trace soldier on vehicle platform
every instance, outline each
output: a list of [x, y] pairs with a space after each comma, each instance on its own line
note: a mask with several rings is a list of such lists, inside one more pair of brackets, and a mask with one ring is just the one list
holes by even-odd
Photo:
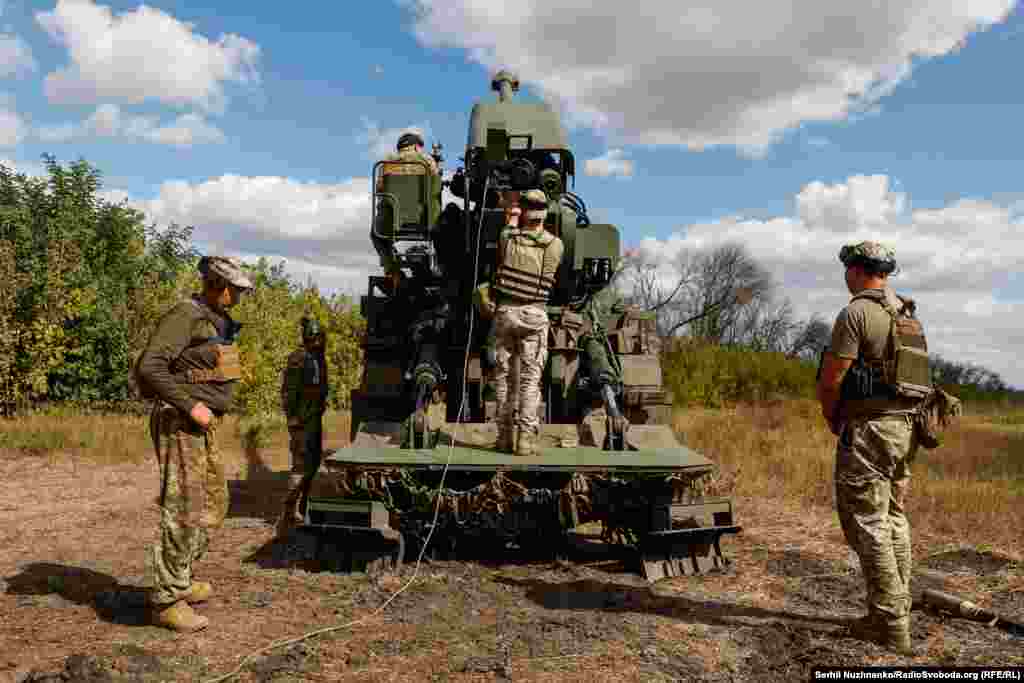
[[[497, 407], [498, 433], [497, 450], [518, 455], [533, 455], [536, 451], [539, 428], [540, 381], [547, 359], [549, 320], [546, 307], [563, 253], [563, 242], [543, 228], [549, 204], [545, 193], [537, 188], [522, 194], [518, 207], [507, 205], [505, 213], [506, 225], [500, 236], [493, 287], [496, 309], [493, 322], [496, 347], [496, 365], [493, 375]], [[526, 221], [524, 227], [519, 226], [520, 216]]]
[[155, 399], [149, 423], [160, 472], [160, 538], [153, 548], [148, 569], [152, 585], [148, 600], [154, 609], [154, 623], [178, 631], [196, 631], [208, 626], [208, 619], [196, 613], [190, 605], [208, 600], [213, 590], [210, 583], [193, 580], [193, 565], [208, 549], [211, 532], [222, 524], [228, 509], [228, 488], [217, 442], [217, 432], [225, 412], [230, 408], [241, 370], [237, 347], [232, 343], [238, 327], [227, 313], [253, 285], [237, 260], [220, 256], [207, 256], [198, 263], [203, 282], [202, 292], [175, 305], [159, 322], [136, 366], [136, 376], [144, 397]]
[[[397, 151], [386, 156], [382, 161], [387, 162], [423, 162], [432, 178], [439, 177], [440, 171], [434, 158], [424, 152], [424, 138], [415, 131], [402, 134], [397, 141]], [[392, 240], [378, 236], [375, 225], [371, 232], [371, 239], [380, 259], [380, 264], [389, 280], [393, 291], [397, 289], [402, 274], [397, 261]], [[381, 192], [384, 188], [384, 175], [423, 174], [422, 165], [409, 163], [403, 164], [391, 164], [383, 163], [379, 173], [377, 191]], [[436, 202], [438, 211], [440, 207], [440, 194], [436, 197], [431, 197], [430, 202]], [[427, 216], [432, 213], [428, 209]]]
[[897, 268], [893, 250], [876, 242], [863, 242], [843, 247], [838, 257], [845, 267], [845, 280], [852, 299], [836, 318], [829, 347], [823, 355], [817, 390], [823, 414], [838, 439], [835, 468], [837, 511], [846, 540], [859, 557], [866, 586], [868, 614], [851, 627], [852, 634], [904, 654], [911, 653], [910, 628], [911, 532], [905, 511], [912, 464], [918, 445], [915, 416], [930, 386], [924, 332], [916, 318], [914, 301], [896, 295], [888, 284], [888, 275]]
[[323, 436], [323, 415], [326, 410], [329, 382], [326, 358], [326, 333], [314, 317], [303, 317], [301, 323], [302, 346], [289, 355], [283, 378], [281, 390], [282, 409], [286, 416], [290, 440], [291, 465], [289, 481], [289, 493], [285, 500], [281, 521], [283, 527], [302, 523], [310, 485], [321, 463]]

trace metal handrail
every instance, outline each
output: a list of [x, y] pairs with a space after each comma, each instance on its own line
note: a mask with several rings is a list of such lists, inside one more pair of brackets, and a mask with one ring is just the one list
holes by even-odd
[[[384, 239], [410, 241], [429, 241], [429, 234], [432, 228], [430, 221], [431, 180], [432, 174], [430, 166], [425, 160], [385, 160], [377, 161], [373, 166], [371, 196], [371, 231], [374, 236]], [[400, 228], [399, 222], [400, 208], [400, 203], [397, 197], [392, 193], [377, 191], [381, 176], [378, 169], [384, 164], [390, 164], [420, 166], [424, 169], [424, 176], [427, 180], [423, 184], [420, 200], [425, 212], [426, 236], [413, 238], [399, 236]], [[377, 225], [377, 206], [378, 196], [391, 204], [394, 215], [391, 236], [381, 234]]]

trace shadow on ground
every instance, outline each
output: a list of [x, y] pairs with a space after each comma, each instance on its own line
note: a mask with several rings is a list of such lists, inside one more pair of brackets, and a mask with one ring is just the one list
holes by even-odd
[[639, 612], [674, 618], [690, 623], [700, 623], [710, 626], [734, 627], [741, 624], [781, 623], [819, 631], [834, 631], [849, 624], [849, 619], [766, 609], [715, 600], [695, 600], [683, 597], [658, 594], [650, 586], [633, 586], [588, 579], [557, 583], [534, 579], [520, 579], [501, 577], [498, 582], [525, 588], [527, 598], [546, 609], [559, 610], [600, 610], [614, 612]]
[[244, 479], [229, 480], [228, 485], [230, 501], [228, 513], [228, 518], [247, 518], [258, 519], [275, 524], [279, 515], [283, 502], [289, 491], [289, 471], [275, 471], [267, 467], [258, 449], [247, 445], [245, 452], [247, 463], [247, 473]]
[[19, 604], [23, 599], [31, 604], [40, 604], [57, 607], [68, 604], [86, 605], [92, 607], [99, 618], [107, 622], [121, 625], [140, 626], [150, 624], [146, 589], [137, 586], [121, 584], [115, 577], [91, 569], [55, 563], [39, 562], [26, 565], [17, 575], [5, 577], [6, 593], [19, 596]]

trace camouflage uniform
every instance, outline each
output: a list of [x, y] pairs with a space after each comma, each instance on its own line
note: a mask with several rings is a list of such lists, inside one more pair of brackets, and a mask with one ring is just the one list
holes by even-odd
[[[549, 325], [546, 305], [563, 252], [562, 241], [540, 227], [519, 229], [508, 227], [502, 232], [499, 249], [499, 262], [494, 286], [497, 302], [494, 324], [496, 365], [493, 375], [499, 430], [499, 450], [511, 450], [514, 425], [519, 434], [515, 449], [517, 454], [528, 455], [534, 452], [539, 425], [538, 411], [541, 399], [540, 390], [541, 376], [547, 361]], [[526, 210], [523, 217], [529, 222], [544, 219], [548, 199], [541, 190], [530, 190], [522, 196]]]
[[[910, 468], [918, 446], [913, 417], [915, 406], [901, 398], [872, 399], [869, 406], [855, 407], [860, 402], [844, 400], [840, 404], [841, 429], [836, 453], [835, 476], [837, 511], [846, 540], [859, 557], [867, 590], [868, 623], [874, 628], [907, 629], [910, 609], [911, 551], [910, 525], [906, 515], [906, 500], [911, 477]], [[880, 360], [886, 357], [891, 321], [890, 315], [877, 302], [858, 297], [840, 313], [833, 328], [830, 349], [837, 358], [849, 360]], [[892, 251], [870, 242], [844, 248], [841, 258], [845, 263], [858, 256], [895, 266]], [[885, 297], [896, 301], [893, 291], [886, 290], [860, 292], [859, 296]]]
[[[308, 485], [318, 470], [321, 462], [323, 433], [322, 416], [326, 410], [329, 381], [327, 365], [323, 345], [323, 333], [317, 320], [305, 317], [302, 322], [303, 347], [290, 353], [283, 376], [281, 391], [282, 407], [287, 419], [289, 434], [291, 461], [290, 491], [285, 500], [285, 517], [292, 517], [285, 522], [301, 522], [303, 518], [302, 508]], [[320, 337], [319, 349], [312, 351], [306, 348], [305, 343]]]
[[150, 600], [153, 605], [170, 605], [184, 598], [189, 592], [192, 582], [192, 565], [203, 557], [209, 545], [210, 533], [222, 525], [228, 510], [228, 488], [215, 434], [223, 418], [217, 416], [205, 431], [174, 406], [161, 402], [156, 403], [150, 419], [150, 430], [157, 456], [161, 482], [160, 497], [161, 516], [159, 542], [152, 547], [150, 567], [152, 589]]
[[[228, 489], [216, 437], [223, 415], [230, 407], [241, 366], [228, 367], [222, 358], [231, 356], [225, 349], [232, 336], [233, 322], [225, 312], [215, 310], [197, 296], [176, 305], [162, 318], [139, 359], [138, 374], [156, 396], [150, 419], [150, 429], [160, 474], [160, 533], [158, 543], [152, 547], [148, 569], [152, 586], [149, 601], [159, 609], [190, 600], [195, 593], [192, 567], [207, 551], [211, 531], [221, 525], [228, 511]], [[236, 260], [212, 257], [201, 260], [200, 267], [206, 277], [215, 274], [237, 288], [247, 289], [252, 286]], [[204, 430], [189, 414], [202, 401], [215, 416]], [[190, 618], [201, 628], [206, 620], [192, 614]], [[174, 617], [163, 625], [173, 625]]]

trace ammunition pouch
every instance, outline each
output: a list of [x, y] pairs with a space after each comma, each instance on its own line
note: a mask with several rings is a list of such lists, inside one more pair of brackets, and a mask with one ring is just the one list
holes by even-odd
[[175, 362], [171, 370], [187, 384], [222, 383], [241, 380], [241, 365], [238, 346], [208, 342], [186, 349]]
[[549, 350], [578, 349], [580, 337], [584, 327], [584, 320], [582, 316], [569, 310], [563, 310], [559, 316], [552, 316], [549, 328]]
[[654, 315], [634, 307], [628, 307], [617, 321], [613, 322], [613, 330], [608, 333], [608, 338], [614, 352], [620, 354], [640, 354], [657, 355], [660, 350], [660, 341], [657, 334], [656, 319]]
[[863, 361], [858, 359], [849, 369], [843, 379], [840, 388], [840, 398], [843, 402], [860, 401], [871, 399], [884, 399], [893, 398], [892, 393], [885, 384], [882, 370], [878, 366], [874, 367]]
[[[865, 298], [876, 302], [889, 314], [891, 321], [887, 358], [874, 364], [881, 374], [873, 380], [886, 385], [893, 396], [908, 399], [924, 399], [932, 393], [932, 388], [926, 339], [922, 325], [915, 316], [916, 304], [911, 300], [896, 296], [889, 291], [866, 290], [853, 298]], [[896, 305], [902, 306], [898, 311]]]
[[954, 418], [962, 415], [962, 404], [960, 400], [937, 387], [923, 402], [915, 415], [914, 421], [919, 444], [928, 449], [934, 449], [941, 445], [944, 430], [951, 424]]

